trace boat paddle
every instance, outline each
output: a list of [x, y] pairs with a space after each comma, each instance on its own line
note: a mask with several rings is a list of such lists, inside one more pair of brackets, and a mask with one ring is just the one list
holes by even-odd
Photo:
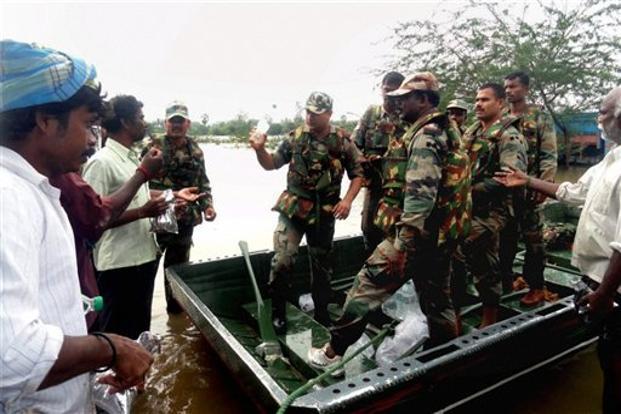
[[256, 347], [256, 351], [260, 355], [269, 363], [273, 362], [275, 359], [279, 359], [282, 355], [282, 351], [279, 344], [278, 339], [271, 321], [271, 308], [266, 307], [259, 290], [255, 275], [251, 263], [247, 241], [239, 241], [239, 246], [244, 257], [246, 265], [253, 287], [257, 304], [257, 310], [259, 329], [262, 343]]

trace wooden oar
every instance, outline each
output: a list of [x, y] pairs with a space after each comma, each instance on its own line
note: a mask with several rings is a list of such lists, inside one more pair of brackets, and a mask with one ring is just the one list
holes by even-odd
[[271, 321], [271, 308], [266, 306], [262, 298], [250, 260], [248, 245], [246, 241], [239, 241], [239, 246], [244, 257], [250, 278], [254, 289], [257, 305], [257, 310], [260, 335], [263, 343], [257, 347], [257, 351], [263, 354], [265, 357], [282, 354], [278, 341], [278, 339]]

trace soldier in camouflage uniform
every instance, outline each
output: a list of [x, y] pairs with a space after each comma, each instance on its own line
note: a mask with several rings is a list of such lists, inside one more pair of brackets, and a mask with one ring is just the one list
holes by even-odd
[[[524, 278], [530, 289], [528, 293], [520, 299], [524, 306], [536, 306], [545, 299], [544, 285], [545, 247], [543, 239], [543, 223], [540, 205], [546, 197], [527, 189], [524, 198], [515, 202], [516, 220], [511, 220], [501, 235], [500, 261], [505, 287], [510, 288], [513, 278], [513, 263], [517, 249], [518, 240], [521, 235], [526, 245], [525, 261], [523, 269]], [[557, 167], [557, 146], [555, 130], [551, 117], [540, 106], [527, 104], [526, 99], [529, 87], [529, 77], [525, 72], [517, 71], [505, 77], [504, 87], [510, 105], [509, 114], [520, 118], [519, 128], [528, 143], [528, 174], [546, 181], [553, 182]]]
[[[472, 211], [473, 219], [470, 234], [460, 246], [456, 259], [453, 282], [455, 286], [463, 286], [466, 276], [466, 268], [471, 273], [483, 304], [482, 327], [495, 323], [498, 316], [498, 307], [502, 289], [499, 262], [499, 234], [513, 214], [513, 192], [494, 180], [494, 173], [505, 167], [510, 167], [521, 170], [526, 170], [527, 145], [517, 128], [519, 122], [517, 118], [503, 115], [505, 93], [501, 85], [489, 82], [478, 89], [475, 106], [477, 120], [466, 132], [463, 138], [464, 147], [469, 154], [472, 168]], [[458, 308], [462, 304], [459, 295], [455, 295], [455, 301]]]
[[[249, 141], [256, 153], [260, 165], [267, 170], [277, 169], [288, 163], [287, 188], [279, 197], [273, 209], [280, 213], [274, 236], [274, 256], [272, 260], [269, 287], [273, 310], [273, 323], [277, 333], [284, 333], [286, 329], [285, 301], [290, 285], [290, 276], [302, 237], [306, 236], [311, 261], [312, 295], [315, 307], [315, 319], [326, 326], [331, 323], [327, 309], [328, 303], [332, 297], [330, 282], [332, 271], [330, 256], [332, 250], [335, 219], [345, 219], [349, 214], [352, 202], [362, 186], [363, 172], [360, 162], [361, 153], [345, 135], [344, 131], [331, 125], [332, 99], [325, 93], [313, 91], [306, 103], [306, 123], [290, 133], [273, 155], [265, 150], [266, 135], [253, 133]], [[340, 199], [341, 181], [346, 170], [351, 182], [344, 199]]]
[[462, 135], [464, 134], [467, 128], [465, 123], [467, 119], [468, 106], [463, 100], [459, 99], [454, 99], [448, 102], [446, 109], [447, 109], [448, 116], [451, 121], [455, 122], [458, 128]]
[[[196, 203], [186, 205], [177, 211], [178, 234], [157, 234], [157, 240], [164, 257], [164, 268], [189, 261], [190, 250], [192, 245], [193, 228], [202, 222], [203, 218], [207, 221], [213, 221], [217, 215], [214, 209], [210, 183], [206, 173], [203, 153], [197, 142], [186, 134], [190, 126], [190, 122], [187, 106], [179, 102], [173, 102], [166, 110], [166, 117], [165, 121], [166, 135], [151, 141], [146, 148], [157, 147], [162, 151], [164, 162], [164, 175], [160, 178], [150, 181], [150, 188], [158, 190], [172, 189], [176, 191], [186, 187], [197, 187], [202, 196]], [[165, 277], [165, 290], [168, 313], [181, 313], [181, 308], [173, 296], [167, 279]]]
[[405, 148], [406, 152], [405, 162], [392, 164], [391, 169], [400, 171], [400, 188], [394, 187], [393, 196], [399, 198], [402, 211], [391, 235], [381, 242], [365, 263], [349, 292], [342, 316], [333, 328], [331, 341], [321, 348], [311, 348], [308, 355], [310, 363], [317, 368], [325, 369], [340, 361], [346, 349], [362, 335], [370, 312], [374, 311], [411, 277], [418, 292], [422, 310], [427, 315], [431, 338], [428, 345], [436, 345], [457, 336], [457, 328], [449, 289], [450, 263], [453, 252], [461, 238], [467, 233], [470, 221], [470, 163], [466, 153], [461, 148], [459, 132], [452, 129], [446, 115], [436, 109], [439, 101], [438, 83], [433, 74], [424, 71], [406, 78], [400, 88], [390, 94], [398, 97], [405, 121], [411, 124], [398, 144], [391, 142], [384, 163]]
[[367, 255], [371, 254], [375, 248], [384, 239], [384, 233], [373, 223], [377, 210], [379, 201], [382, 195], [382, 178], [381, 173], [382, 158], [388, 147], [388, 143], [391, 136], [401, 136], [404, 132], [394, 104], [394, 98], [389, 97], [387, 93], [393, 91], [399, 87], [405, 77], [397, 72], [389, 72], [384, 76], [381, 86], [383, 104], [369, 106], [358, 123], [352, 134], [352, 140], [364, 155], [363, 165], [365, 173], [365, 185], [366, 189], [363, 203], [361, 227]]

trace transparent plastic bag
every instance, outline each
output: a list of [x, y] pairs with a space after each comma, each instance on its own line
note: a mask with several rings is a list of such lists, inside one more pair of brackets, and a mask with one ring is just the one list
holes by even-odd
[[[374, 350], [373, 346], [368, 346], [364, 351], [346, 364], [344, 368], [346, 377], [352, 377], [368, 370], [369, 363], [365, 364], [365, 360], [373, 361]], [[353, 353], [370, 342], [370, 339], [366, 333], [360, 337], [360, 339], [346, 350], [343, 359], [347, 358]]]
[[401, 321], [396, 327], [394, 336], [385, 338], [379, 346], [375, 355], [375, 359], [378, 365], [385, 366], [390, 364], [402, 357], [411, 354], [423, 344], [429, 337], [429, 333], [426, 316], [422, 312], [418, 298], [412, 282], [408, 281], [387, 301], [383, 304], [382, 309], [388, 316]]
[[178, 234], [178, 227], [175, 212], [175, 197], [172, 190], [169, 189], [165, 190], [163, 195], [168, 206], [166, 212], [157, 217], [151, 218], [151, 231], [157, 233], [169, 233]]
[[420, 306], [413, 282], [409, 280], [386, 301], [382, 305], [382, 311], [388, 316], [397, 320], [403, 321], [408, 313], [410, 313], [413, 309], [420, 311]]
[[[111, 374], [113, 370], [109, 370], [91, 376], [91, 385], [93, 401], [98, 410], [97, 413], [118, 414], [129, 414], [131, 410], [131, 406], [137, 394], [137, 390], [132, 388], [123, 392], [112, 394], [109, 393], [109, 386], [105, 384], [99, 384], [98, 379], [104, 376]], [[148, 351], [155, 354], [160, 352], [160, 345], [161, 339], [159, 336], [147, 331], [141, 333], [136, 341]]]

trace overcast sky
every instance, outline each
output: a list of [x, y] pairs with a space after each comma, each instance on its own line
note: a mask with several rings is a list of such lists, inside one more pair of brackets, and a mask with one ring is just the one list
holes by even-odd
[[149, 3], [1, 3], [0, 8], [0, 37], [37, 43], [78, 55], [95, 64], [100, 81], [110, 97], [120, 93], [133, 94], [145, 103], [144, 111], [149, 121], [163, 116], [166, 104], [175, 99], [186, 101], [193, 119], [199, 120], [202, 113], [208, 113], [212, 122], [230, 119], [242, 110], [256, 119], [267, 113], [277, 119], [295, 115], [295, 101], [304, 102], [311, 91], [319, 89], [330, 94], [335, 100], [334, 116], [346, 114], [351, 118], [362, 113], [369, 103], [379, 102], [378, 77], [370, 73], [371, 69], [382, 68], [390, 51], [389, 42], [384, 41], [398, 21], [429, 17], [439, 2], [426, 1], [394, 4], [380, 3], [270, 3], [197, 4]]

